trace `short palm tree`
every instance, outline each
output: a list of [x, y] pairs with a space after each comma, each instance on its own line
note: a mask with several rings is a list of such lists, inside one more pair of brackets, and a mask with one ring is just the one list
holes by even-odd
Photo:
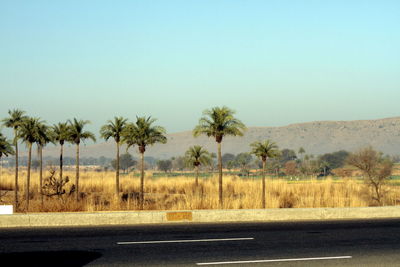
[[96, 141], [96, 139], [93, 133], [89, 131], [84, 131], [84, 126], [90, 123], [90, 121], [78, 120], [75, 117], [73, 120], [69, 120], [69, 136], [68, 141], [76, 145], [76, 183], [75, 181], [76, 199], [78, 202], [79, 198], [79, 150], [80, 142], [89, 139]]
[[198, 186], [199, 168], [200, 165], [209, 165], [212, 159], [210, 153], [201, 146], [196, 145], [191, 147], [187, 150], [185, 154], [185, 158], [187, 163], [195, 168], [196, 172], [195, 184]]
[[123, 130], [124, 130], [128, 120], [121, 117], [116, 117], [115, 116], [114, 121], [109, 120], [106, 125], [102, 126], [100, 130], [101, 137], [105, 139], [106, 141], [110, 138], [114, 138], [114, 139], [116, 143], [116, 176], [116, 194], [118, 197], [119, 193], [119, 180], [120, 158], [120, 153], [121, 137]]
[[141, 168], [140, 191], [140, 209], [144, 209], [144, 154], [146, 150], [146, 146], [155, 144], [156, 143], [166, 143], [167, 139], [165, 135], [166, 132], [164, 128], [160, 126], [155, 126], [151, 125], [157, 120], [150, 117], [137, 117], [136, 123], [128, 123], [123, 133], [123, 140], [127, 145], [127, 149], [132, 146], [137, 145], [138, 147], [141, 158]]
[[10, 155], [14, 155], [14, 149], [13, 149], [11, 144], [1, 132], [0, 133], [0, 160], [2, 156], [4, 156], [8, 157]]
[[59, 160], [60, 176], [60, 180], [62, 180], [63, 176], [63, 148], [65, 141], [69, 141], [70, 135], [69, 137], [70, 132], [68, 123], [57, 123], [59, 124], [53, 125], [52, 130], [53, 139], [60, 144], [60, 156]]
[[25, 113], [26, 112], [18, 109], [14, 109], [16, 110], [10, 110], [8, 111], [9, 117], [2, 120], [2, 121], [4, 125], [5, 126], [9, 128], [13, 128], [14, 132], [14, 138], [13, 143], [15, 147], [15, 184], [14, 197], [15, 209], [18, 210], [18, 178], [19, 161], [18, 160], [18, 131], [21, 124], [23, 120], [24, 120], [28, 117], [24, 115]]
[[[11, 144], [0, 131], [0, 160], [1, 162], [1, 158], [4, 156], [9, 157], [7, 156], [12, 155], [15, 153], [13, 148]], [[1, 179], [1, 172], [0, 174], [0, 181]]]
[[221, 144], [224, 136], [242, 136], [246, 128], [244, 124], [239, 120], [234, 117], [234, 111], [225, 106], [223, 107], [215, 107], [210, 110], [205, 110], [203, 113], [203, 117], [200, 118], [199, 123], [193, 130], [193, 135], [196, 137], [203, 134], [209, 137], [214, 137], [217, 143], [218, 155], [219, 181], [219, 200], [220, 208], [223, 208], [222, 173], [222, 167]]
[[53, 141], [53, 138], [52, 133], [49, 127], [45, 124], [41, 122], [37, 124], [37, 138], [36, 143], [38, 148], [39, 160], [40, 164], [39, 173], [40, 193], [41, 197], [41, 203], [43, 207], [43, 193], [42, 189], [43, 185], [43, 148], [49, 143]]
[[266, 141], [262, 142], [257, 141], [251, 144], [252, 149], [251, 153], [258, 157], [262, 160], [263, 171], [262, 186], [262, 206], [265, 210], [266, 204], [265, 196], [266, 190], [265, 180], [266, 172], [266, 162], [268, 158], [273, 158], [278, 156], [279, 154], [278, 146], [273, 142], [269, 140], [264, 140]]
[[32, 144], [38, 141], [38, 128], [41, 123], [42, 123], [39, 118], [32, 118], [28, 117], [30, 118], [25, 119], [21, 125], [18, 134], [19, 138], [27, 145], [28, 149], [28, 163], [27, 170], [26, 193], [26, 211], [29, 211], [30, 189], [30, 173], [31, 167], [32, 149]]

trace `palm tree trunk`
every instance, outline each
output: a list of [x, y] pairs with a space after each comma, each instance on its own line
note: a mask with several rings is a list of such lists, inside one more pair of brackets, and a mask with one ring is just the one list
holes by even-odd
[[219, 177], [219, 205], [222, 210], [223, 207], [223, 189], [222, 170], [222, 163], [221, 146], [221, 142], [218, 142], [218, 159]]
[[14, 193], [15, 211], [19, 210], [18, 209], [19, 204], [18, 201], [18, 190], [19, 192], [18, 185], [18, 168], [19, 170], [18, 161], [18, 144], [17, 135], [17, 131], [15, 128], [14, 132], [15, 138], [14, 136], [15, 152], [15, 188]]
[[140, 209], [143, 210], [144, 206], [144, 153], [141, 153], [141, 170], [140, 187]]
[[41, 146], [39, 146], [39, 150], [40, 164], [40, 170], [39, 174], [40, 186], [40, 190], [39, 190], [41, 197], [41, 205], [43, 208], [44, 200], [42, 187], [43, 181], [43, 151], [43, 147]]
[[79, 144], [77, 144], [76, 147], [76, 201], [79, 201], [79, 164], [80, 166], [79, 161]]
[[266, 174], [266, 160], [263, 160], [262, 165], [263, 163], [263, 170], [262, 187], [262, 208], [265, 209], [266, 207], [266, 198], [265, 200], [266, 186], [265, 180]]
[[59, 161], [60, 160], [59, 164], [60, 168], [60, 181], [62, 181], [63, 173], [63, 145], [64, 144], [60, 143], [60, 157]]
[[117, 144], [117, 148], [116, 163], [116, 194], [117, 198], [119, 194], [119, 177], [120, 161], [120, 151], [119, 153], [120, 147], [119, 142], [115, 143]]
[[29, 148], [28, 153], [28, 159], [27, 174], [26, 191], [26, 212], [30, 211], [29, 210], [30, 191], [29, 193], [30, 186], [30, 179], [31, 163], [32, 145], [30, 142], [28, 145]]
[[199, 166], [194, 167], [196, 168], [196, 174], [195, 183], [196, 187], [198, 187], [198, 183], [199, 171]]

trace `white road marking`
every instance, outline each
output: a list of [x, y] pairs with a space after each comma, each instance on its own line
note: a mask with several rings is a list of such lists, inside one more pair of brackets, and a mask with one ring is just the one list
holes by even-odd
[[262, 260], [242, 261], [236, 261], [216, 262], [200, 263], [196, 263], [196, 265], [213, 265], [232, 264], [238, 264], [255, 263], [259, 263], [278, 262], [283, 262], [302, 261], [306, 261], [325, 260], [344, 259], [350, 259], [353, 257], [351, 256], [337, 256], [333, 257], [324, 257], [304, 258], [298, 258], [280, 259]]
[[143, 241], [123, 242], [117, 242], [118, 245], [141, 244], [153, 244], [172, 243], [183, 243], [202, 242], [212, 242], [231, 241], [237, 241], [250, 240], [254, 240], [254, 238], [224, 238], [222, 239], [207, 239], [187, 240], [169, 240], [149, 241]]

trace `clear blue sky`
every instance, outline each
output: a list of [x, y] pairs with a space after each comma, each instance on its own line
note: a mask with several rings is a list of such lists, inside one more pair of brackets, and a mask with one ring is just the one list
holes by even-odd
[[0, 117], [6, 117], [8, 109], [20, 108], [53, 124], [74, 117], [93, 121], [90, 130], [96, 131], [107, 120], [118, 114], [133, 119], [137, 115], [151, 115], [170, 132], [190, 130], [195, 126], [204, 109], [225, 105], [237, 111], [237, 117], [249, 126], [277, 126], [306, 121], [370, 119], [400, 116], [400, 1], [369, 0], [301, 1], [210, 0], [108, 1], [0, 1]]

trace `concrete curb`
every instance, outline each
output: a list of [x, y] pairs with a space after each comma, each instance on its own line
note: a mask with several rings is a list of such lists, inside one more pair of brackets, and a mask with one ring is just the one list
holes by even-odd
[[44, 227], [67, 226], [91, 226], [114, 225], [153, 224], [184, 222], [204, 223], [223, 222], [258, 222], [291, 221], [318, 220], [359, 219], [400, 218], [400, 207], [387, 206], [385, 207], [341, 208], [327, 208], [273, 209], [237, 210], [204, 210], [182, 211], [143, 211], [121, 212], [95, 212], [91, 213], [85, 212], [57, 213], [39, 213], [0, 215], [0, 228], [23, 227]]

